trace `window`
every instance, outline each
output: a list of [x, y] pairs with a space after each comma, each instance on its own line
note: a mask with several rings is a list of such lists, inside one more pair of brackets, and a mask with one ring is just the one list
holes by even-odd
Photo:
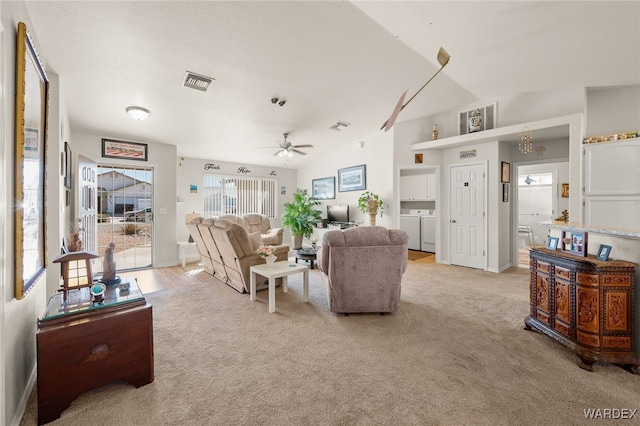
[[209, 217], [230, 214], [243, 215], [249, 213], [260, 213], [272, 218], [277, 216], [277, 206], [277, 181], [272, 179], [250, 178], [242, 177], [238, 178], [209, 174], [204, 175], [204, 216]]

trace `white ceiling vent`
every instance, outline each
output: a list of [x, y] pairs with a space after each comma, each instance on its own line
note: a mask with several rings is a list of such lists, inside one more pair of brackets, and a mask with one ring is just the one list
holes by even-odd
[[330, 129], [338, 131], [342, 130], [342, 129], [347, 127], [351, 124], [345, 122], [339, 121], [338, 122], [328, 128]]
[[213, 82], [214, 78], [208, 77], [191, 72], [187, 71], [183, 82], [183, 86], [186, 87], [201, 91], [206, 92], [209, 86]]

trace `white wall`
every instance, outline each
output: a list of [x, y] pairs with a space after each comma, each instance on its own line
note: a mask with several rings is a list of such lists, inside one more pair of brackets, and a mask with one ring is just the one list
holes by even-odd
[[[271, 220], [272, 227], [281, 227], [280, 216], [283, 204], [293, 200], [292, 194], [296, 191], [297, 179], [297, 170], [285, 168], [278, 168], [245, 164], [222, 162], [214, 160], [207, 160], [184, 157], [177, 157], [177, 171], [176, 190], [177, 196], [180, 201], [177, 205], [177, 218], [176, 235], [177, 241], [186, 241], [189, 234], [185, 224], [185, 215], [189, 213], [203, 213], [204, 200], [203, 193], [204, 173], [224, 175], [233, 177], [241, 176], [278, 179], [278, 212], [277, 217]], [[285, 231], [283, 244], [290, 244], [290, 233]], [[197, 193], [190, 193], [190, 185], [197, 185]], [[204, 171], [205, 164], [213, 164], [215, 168]], [[280, 194], [280, 188], [285, 187], [285, 194]]]
[[[72, 130], [69, 142], [74, 156], [74, 165], [78, 155], [82, 155], [100, 164], [116, 165], [126, 165], [136, 167], [148, 167], [154, 170], [153, 194], [154, 226], [153, 236], [154, 250], [154, 256], [153, 263], [155, 267], [172, 266], [177, 265], [177, 244], [175, 231], [176, 227], [176, 187], [175, 183], [177, 179], [176, 155], [177, 149], [175, 145], [145, 141], [134, 141], [148, 144], [148, 161], [142, 161], [106, 158], [101, 158], [102, 138], [131, 141], [125, 138], [76, 132]], [[77, 181], [75, 175], [73, 181]]]
[[[338, 169], [365, 164], [366, 168], [366, 190], [378, 194], [384, 203], [384, 209], [382, 217], [378, 216], [375, 224], [389, 228], [396, 228], [397, 215], [395, 197], [395, 177], [393, 161], [394, 152], [393, 131], [386, 132], [380, 131], [347, 145], [340, 150], [329, 152], [302, 168], [298, 172], [298, 188], [307, 189], [311, 194], [311, 187], [312, 179], [334, 176], [336, 180], [336, 199], [322, 201], [320, 208], [323, 212], [323, 217], [326, 217], [326, 205], [331, 204], [349, 204], [350, 219], [355, 221], [360, 225], [369, 225], [369, 218], [358, 209], [357, 202], [359, 197], [364, 191], [338, 192]], [[362, 142], [361, 148], [357, 142]]]
[[586, 133], [586, 137], [608, 134], [640, 130], [640, 85], [602, 89], [591, 89], [587, 91], [587, 101], [586, 116], [587, 120]]
[[[43, 313], [46, 302], [46, 278], [41, 278], [21, 301], [14, 298], [14, 243], [13, 189], [15, 184], [14, 175], [14, 114], [16, 31], [18, 22], [25, 22], [42, 60], [46, 63], [46, 53], [40, 50], [36, 32], [32, 25], [23, 2], [2, 2], [0, 16], [2, 26], [0, 83], [2, 87], [0, 93], [2, 110], [0, 132], [0, 176], [2, 183], [0, 193], [0, 284], [3, 298], [0, 313], [2, 317], [0, 323], [2, 327], [0, 348], [2, 364], [2, 385], [0, 405], [2, 412], [0, 419], [1, 424], [18, 424], [23, 413], [30, 393], [35, 383], [36, 352], [35, 337], [37, 317]], [[47, 184], [53, 184], [52, 177], [58, 171], [57, 167], [48, 169], [46, 173]], [[57, 212], [47, 212], [47, 221]], [[59, 153], [55, 165], [59, 163]], [[55, 106], [51, 109], [56, 114]]]

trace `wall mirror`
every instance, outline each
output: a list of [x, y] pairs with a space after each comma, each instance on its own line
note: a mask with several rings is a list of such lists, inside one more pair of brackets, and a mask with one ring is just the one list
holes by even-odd
[[49, 83], [45, 71], [24, 23], [20, 22], [17, 29], [16, 62], [15, 144], [15, 210], [14, 229], [15, 251], [15, 297], [20, 300], [31, 289], [45, 269], [47, 261], [46, 256], [45, 191], [45, 176], [48, 100]]

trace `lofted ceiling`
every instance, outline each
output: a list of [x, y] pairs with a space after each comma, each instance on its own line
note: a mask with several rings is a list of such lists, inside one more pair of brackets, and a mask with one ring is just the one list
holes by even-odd
[[[34, 36], [48, 71], [60, 76], [61, 93], [73, 130], [129, 140], [175, 144], [179, 156], [281, 167], [298, 168], [324, 154], [375, 133], [391, 113], [401, 93], [414, 94], [439, 67], [435, 56], [442, 45], [452, 57], [448, 66], [400, 114], [397, 122], [459, 109], [474, 102], [506, 95], [576, 88], [640, 85], [640, 1], [600, 2], [368, 1], [29, 1], [25, 3], [34, 27]], [[181, 85], [187, 71], [215, 78], [207, 93], [186, 88]], [[294, 145], [311, 144], [315, 147], [289, 159], [275, 156], [285, 132]], [[133, 121], [124, 111], [131, 104], [152, 110], [146, 121]], [[330, 129], [338, 120], [351, 125], [339, 131]], [[272, 97], [287, 101], [283, 106], [271, 102]]]

